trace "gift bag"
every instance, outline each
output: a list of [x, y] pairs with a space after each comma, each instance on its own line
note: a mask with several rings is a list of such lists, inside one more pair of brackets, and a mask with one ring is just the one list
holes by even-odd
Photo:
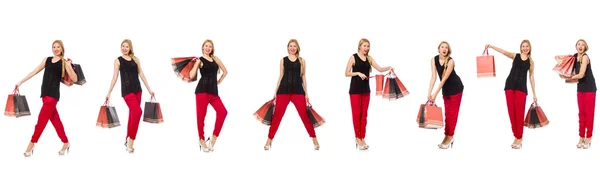
[[310, 119], [311, 123], [312, 123], [314, 128], [317, 128], [325, 124], [325, 120], [315, 111], [310, 103], [307, 103], [307, 109], [308, 115]]
[[80, 64], [72, 64], [72, 66], [76, 74], [78, 79], [76, 83], [75, 81], [74, 84], [80, 85], [84, 85], [86, 83], [86, 79]]
[[187, 82], [192, 82], [197, 80], [197, 74], [194, 78], [190, 78], [190, 72], [198, 58], [194, 57], [177, 57], [171, 59], [171, 63], [174, 71], [176, 73], [177, 77]]
[[553, 71], [554, 71], [560, 75], [566, 76], [568, 77], [573, 75], [575, 61], [575, 57], [573, 56], [568, 56], [564, 58], [562, 62], [557, 64], [553, 69]]
[[385, 75], [381, 74], [377, 74], [375, 77], [376, 81], [376, 96], [380, 96], [383, 95], [383, 91], [384, 81]]
[[385, 82], [382, 95], [384, 99], [395, 100], [402, 98], [410, 93], [408, 91], [406, 88], [396, 75], [394, 71], [393, 70], [386, 74]]
[[19, 118], [17, 117], [29, 116], [32, 114], [31, 113], [25, 96], [20, 94], [18, 88], [13, 89], [13, 93], [8, 95], [4, 116], [14, 117]]
[[424, 104], [421, 104], [420, 107], [417, 117], [417, 123], [420, 128], [433, 129], [438, 129], [444, 127], [443, 116], [442, 108], [437, 106], [433, 101], [428, 101]]
[[100, 108], [100, 109], [96, 125], [103, 128], [112, 128], [120, 126], [120, 123], [115, 107], [111, 105], [109, 101], [107, 100]]
[[273, 99], [263, 104], [253, 115], [258, 121], [266, 125], [270, 125], [271, 123], [275, 105], [274, 101], [276, 101]]
[[486, 46], [484, 51], [481, 56], [477, 56], [477, 76], [478, 78], [489, 77], [496, 77], [495, 59], [493, 55], [489, 55], [488, 48], [490, 47]]
[[145, 105], [143, 119], [144, 122], [159, 124], [164, 122], [163, 120], [161, 108], [159, 102], [156, 102], [155, 98], [152, 96], [150, 100], [151, 101], [145, 102]]
[[530, 107], [526, 115], [525, 121], [524, 122], [524, 126], [530, 128], [540, 128], [545, 126], [549, 124], [549, 121], [546, 116], [542, 109], [537, 103], [538, 102], [533, 102]]

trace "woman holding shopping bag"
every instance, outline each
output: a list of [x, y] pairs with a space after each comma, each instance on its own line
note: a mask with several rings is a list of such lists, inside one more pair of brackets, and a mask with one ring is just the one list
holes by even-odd
[[[228, 112], [218, 94], [218, 86], [224, 79], [227, 75], [228, 72], [223, 63], [218, 57], [214, 55], [214, 45], [212, 40], [205, 40], [202, 46], [202, 56], [194, 59], [195, 63], [190, 72], [190, 78], [195, 78], [199, 69], [201, 76], [195, 91], [197, 122], [199, 137], [200, 148], [205, 152], [213, 152], [215, 144], [222, 128]], [[213, 135], [206, 140], [204, 136], [205, 116], [206, 116], [207, 108], [209, 104], [215, 109], [216, 115], [216, 119], [214, 127]], [[222, 70], [223, 73], [217, 81], [217, 76]], [[210, 143], [207, 145], [207, 141]]]
[[288, 55], [280, 60], [280, 75], [278, 80], [274, 97], [275, 101], [275, 107], [272, 120], [269, 131], [267, 141], [264, 147], [264, 150], [270, 150], [273, 139], [277, 131], [289, 103], [293, 103], [309, 135], [312, 139], [314, 147], [314, 150], [319, 150], [320, 146], [316, 136], [314, 127], [310, 119], [307, 111], [308, 97], [306, 77], [306, 63], [304, 59], [300, 57], [300, 47], [298, 41], [295, 39], [290, 39], [287, 45]]
[[504, 55], [512, 60], [512, 65], [510, 73], [507, 77], [504, 90], [505, 90], [506, 101], [512, 129], [515, 139], [511, 147], [514, 149], [520, 149], [522, 146], [522, 142], [526, 105], [526, 98], [528, 94], [527, 83], [527, 74], [529, 71], [529, 78], [533, 95], [534, 102], [538, 101], [537, 100], [535, 87], [534, 70], [534, 62], [531, 57], [531, 44], [529, 40], [523, 40], [520, 45], [520, 53], [512, 53], [488, 44], [486, 46]]
[[369, 148], [364, 139], [366, 134], [367, 116], [369, 105], [371, 92], [369, 82], [369, 75], [373, 68], [380, 72], [388, 71], [394, 69], [391, 67], [380, 67], [372, 57], [368, 54], [370, 49], [370, 43], [368, 39], [364, 38], [359, 41], [357, 53], [353, 54], [349, 59], [346, 67], [345, 74], [346, 77], [351, 77], [350, 87], [349, 91], [353, 122], [355, 134], [355, 138], [356, 147], [361, 150], [365, 150]]
[[[447, 149], [453, 145], [454, 141], [454, 131], [456, 127], [462, 98], [462, 94], [464, 87], [460, 77], [459, 77], [454, 69], [455, 65], [454, 60], [450, 57], [452, 50], [448, 42], [442, 41], [438, 46], [439, 55], [438, 55], [431, 59], [431, 71], [432, 71], [430, 84], [428, 92], [428, 100], [434, 102], [441, 89], [444, 102], [445, 116], [445, 136], [442, 142], [437, 146], [441, 149]], [[440, 83], [434, 94], [431, 94], [436, 80], [436, 73], [440, 80]]]
[[561, 76], [563, 79], [578, 80], [577, 87], [577, 97], [579, 112], [579, 134], [580, 138], [577, 144], [577, 148], [581, 148], [586, 149], [590, 147], [593, 130], [596, 96], [597, 89], [589, 57], [586, 53], [589, 48], [586, 41], [581, 39], [576, 42], [577, 53], [573, 55], [561, 55], [554, 57], [559, 64], [566, 58], [572, 56], [575, 60], [574, 69], [576, 74], [570, 77]]
[[48, 122], [50, 120], [63, 144], [62, 149], [57, 153], [60, 155], [64, 155], [70, 149], [70, 144], [65, 132], [63, 125], [56, 107], [60, 97], [60, 85], [61, 81], [65, 76], [69, 76], [72, 82], [77, 82], [77, 75], [71, 66], [64, 66], [67, 65], [71, 65], [70, 59], [65, 59], [64, 54], [64, 46], [62, 40], [55, 40], [52, 45], [53, 56], [45, 58], [38, 66], [21, 81], [15, 85], [17, 90], [22, 84], [43, 70], [44, 72], [41, 90], [41, 96], [43, 103], [33, 135], [29, 144], [24, 154], [25, 157], [30, 157], [33, 153], [35, 145], [38, 141]]
[[154, 97], [154, 93], [150, 88], [143, 71], [139, 59], [134, 55], [134, 51], [131, 40], [126, 39], [121, 42], [121, 51], [122, 55], [117, 58], [114, 62], [114, 69], [111, 84], [106, 98], [107, 102], [110, 98], [111, 93], [116, 83], [118, 77], [121, 76], [121, 94], [129, 109], [129, 113], [125, 146], [126, 146], [126, 152], [133, 153], [135, 149], [133, 148], [142, 114], [141, 103], [142, 90], [139, 78], [141, 78], [146, 88], [152, 97]]

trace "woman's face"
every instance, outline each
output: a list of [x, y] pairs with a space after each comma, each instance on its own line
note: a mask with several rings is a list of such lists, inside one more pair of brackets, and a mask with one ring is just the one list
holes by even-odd
[[130, 51], [130, 46], [127, 42], [123, 42], [125, 43], [122, 43], [121, 47], [121, 51], [123, 55], [128, 55]]
[[59, 43], [54, 43], [52, 46], [52, 50], [54, 55], [56, 56], [60, 56], [62, 53], [62, 48]]
[[211, 53], [213, 49], [213, 45], [209, 42], [206, 42], [203, 47], [202, 50], [203, 48], [203, 53], [206, 54], [210, 55], [210, 53]]
[[530, 52], [530, 47], [529, 43], [528, 43], [525, 42], [521, 44], [521, 53], [524, 54], [529, 54]]
[[585, 43], [582, 41], [578, 41], [576, 45], [577, 52], [581, 54], [584, 53], [584, 52], [586, 48]]
[[288, 46], [288, 53], [293, 55], [297, 53], [298, 47], [298, 46], [295, 42], [291, 42]]
[[370, 44], [366, 42], [362, 44], [361, 45], [359, 49], [360, 53], [363, 54], [368, 54], [368, 53], [370, 49]]
[[449, 51], [449, 47], [448, 44], [443, 43], [443, 45], [442, 43], [438, 49], [439, 54], [443, 56], [447, 56]]

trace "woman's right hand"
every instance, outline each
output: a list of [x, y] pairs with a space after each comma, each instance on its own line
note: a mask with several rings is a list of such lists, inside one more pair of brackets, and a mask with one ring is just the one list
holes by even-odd
[[106, 96], [106, 100], [107, 102], [110, 98], [110, 94], [107, 94]]
[[357, 77], [358, 76], [363, 80], [365, 80], [367, 78], [366, 75], [365, 75], [362, 73], [357, 73]]

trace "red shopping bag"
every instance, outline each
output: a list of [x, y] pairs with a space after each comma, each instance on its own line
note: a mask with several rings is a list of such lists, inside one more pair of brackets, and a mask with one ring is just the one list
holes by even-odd
[[384, 75], [382, 74], [378, 74], [375, 76], [376, 80], [376, 96], [380, 96], [383, 95], [384, 78]]
[[575, 62], [575, 57], [573, 56], [568, 56], [564, 58], [562, 62], [557, 64], [552, 70], [559, 74], [565, 76], [572, 76]]
[[493, 55], [489, 55], [488, 48], [490, 47], [486, 46], [482, 56], [477, 56], [477, 76], [478, 78], [487, 77], [496, 77], [495, 60]]
[[421, 104], [420, 107], [417, 117], [417, 123], [420, 128], [433, 129], [437, 129], [442, 128], [444, 127], [443, 116], [442, 108], [437, 106], [433, 101], [428, 101], [424, 104]]
[[533, 102], [530, 107], [528, 111], [524, 122], [524, 126], [530, 128], [540, 128], [548, 125], [549, 121], [542, 109], [537, 103], [538, 102]]

